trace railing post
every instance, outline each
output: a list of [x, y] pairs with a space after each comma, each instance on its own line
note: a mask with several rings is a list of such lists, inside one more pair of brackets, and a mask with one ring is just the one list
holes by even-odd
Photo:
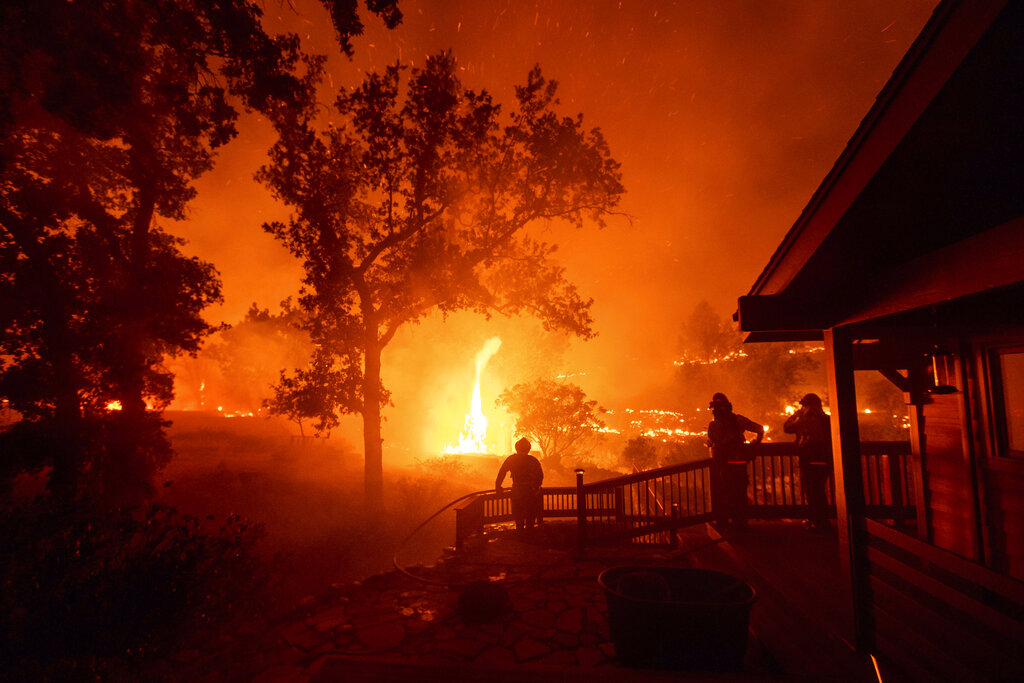
[[905, 518], [904, 503], [902, 493], [902, 469], [901, 465], [903, 456], [890, 453], [885, 456], [888, 464], [890, 502], [893, 507], [893, 523], [896, 528], [903, 529]]
[[583, 484], [583, 475], [585, 470], [581, 468], [574, 469], [576, 476], [577, 498], [577, 555], [582, 557], [584, 553], [586, 534], [586, 518], [587, 514], [585, 494]]
[[464, 526], [465, 522], [464, 517], [464, 512], [461, 508], [456, 508], [455, 511], [456, 516], [455, 521], [455, 529], [456, 533], [455, 544], [455, 549], [457, 553], [463, 551], [463, 546]]
[[678, 549], [680, 544], [679, 528], [680, 512], [680, 508], [678, 503], [672, 503], [671, 508], [671, 516], [674, 522], [671, 532], [672, 538], [672, 547]]

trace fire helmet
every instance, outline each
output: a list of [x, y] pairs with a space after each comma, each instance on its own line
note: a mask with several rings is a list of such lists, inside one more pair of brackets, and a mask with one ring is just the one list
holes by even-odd
[[733, 407], [724, 393], [718, 392], [713, 395], [708, 407], [712, 410], [719, 408], [731, 409]]
[[819, 396], [813, 393], [809, 393], [799, 400], [802, 406], [822, 407], [822, 402]]

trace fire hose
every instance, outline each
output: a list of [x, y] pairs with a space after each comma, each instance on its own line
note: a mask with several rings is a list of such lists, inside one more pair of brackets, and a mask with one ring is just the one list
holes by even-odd
[[393, 564], [396, 570], [404, 575], [417, 581], [429, 584], [455, 588], [460, 587], [449, 582], [438, 581], [414, 575], [399, 563], [398, 556], [403, 547], [421, 530], [428, 524], [442, 513], [457, 503], [474, 496], [490, 493], [494, 489], [487, 489], [469, 493], [459, 497], [451, 501], [435, 512], [426, 519], [411, 531], [397, 546], [393, 556]]
[[[400, 564], [398, 557], [400, 552], [407, 543], [428, 524], [445, 511], [460, 502], [474, 496], [490, 493], [495, 489], [485, 489], [468, 493], [449, 502], [432, 514], [411, 531], [398, 545], [393, 555], [393, 565], [397, 571], [418, 582], [455, 589], [465, 588], [466, 583], [457, 583], [434, 580], [425, 577], [417, 576]], [[654, 564], [661, 564], [675, 560], [707, 547], [715, 545], [725, 540], [721, 537], [717, 537], [706, 543], [681, 551], [673, 553], [668, 557]], [[513, 581], [505, 580], [501, 583], [517, 583], [530, 580], [530, 577]], [[563, 563], [564, 559], [536, 572], [538, 576], [544, 569]], [[570, 556], [568, 552], [565, 555], [566, 559]]]
[[[464, 582], [460, 583], [437, 581], [423, 577], [419, 577], [398, 562], [398, 553], [419, 533], [421, 529], [432, 521], [440, 514], [454, 505], [472, 497], [495, 492], [493, 488], [484, 488], [462, 496], [447, 504], [425, 519], [404, 538], [397, 546], [391, 559], [394, 568], [414, 581], [433, 586], [441, 586], [455, 590], [464, 589], [468, 584]], [[564, 558], [559, 561], [539, 568], [537, 576], [544, 570], [562, 563], [571, 555], [566, 551]], [[530, 581], [530, 577], [513, 581], [502, 580], [501, 584], [515, 584]]]

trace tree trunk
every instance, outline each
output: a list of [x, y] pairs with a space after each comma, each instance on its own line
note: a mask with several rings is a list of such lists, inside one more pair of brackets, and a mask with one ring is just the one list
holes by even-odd
[[118, 427], [108, 441], [108, 459], [102, 472], [105, 496], [109, 505], [128, 506], [140, 503], [152, 494], [152, 479], [159, 464], [151, 461], [153, 454], [142, 444], [147, 440], [146, 373], [149, 360], [147, 350], [150, 345], [148, 285], [151, 245], [151, 228], [155, 212], [156, 191], [150, 182], [142, 182], [139, 189], [137, 213], [134, 218], [130, 237], [122, 303], [124, 307], [121, 340], [122, 364], [118, 372], [119, 396], [123, 411], [117, 417]]
[[[65, 348], [65, 342], [71, 335], [58, 334], [62, 339], [51, 345], [51, 350], [54, 354], [54, 366], [58, 380], [56, 391], [54, 416], [55, 442], [53, 452], [53, 467], [49, 481], [49, 488], [56, 496], [73, 497], [81, 493], [80, 480], [83, 465], [82, 418], [81, 404], [78, 393], [78, 382], [79, 376], [70, 350]], [[44, 321], [46, 327], [50, 321]]]
[[383, 485], [381, 419], [381, 349], [376, 339], [376, 330], [374, 329], [367, 334], [364, 357], [363, 392], [364, 478], [365, 504], [368, 511], [377, 512], [383, 509]]

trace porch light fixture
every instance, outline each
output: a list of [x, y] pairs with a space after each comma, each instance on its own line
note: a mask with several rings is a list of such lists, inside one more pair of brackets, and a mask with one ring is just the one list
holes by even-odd
[[933, 385], [928, 392], [935, 394], [956, 394], [959, 390], [955, 384], [956, 372], [956, 354], [944, 352], [937, 344], [933, 349], [931, 357], [933, 380]]

